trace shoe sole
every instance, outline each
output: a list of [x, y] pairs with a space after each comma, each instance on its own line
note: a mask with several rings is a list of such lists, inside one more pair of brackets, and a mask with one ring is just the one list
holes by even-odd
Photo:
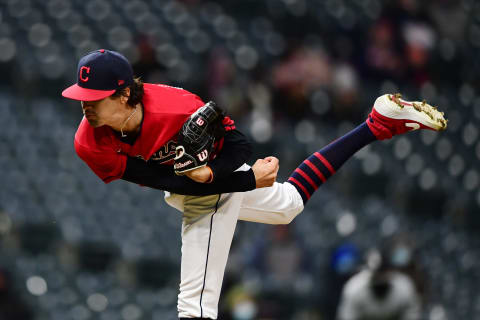
[[410, 120], [414, 122], [422, 124], [430, 129], [437, 131], [441, 131], [446, 129], [448, 120], [444, 119], [444, 113], [437, 110], [437, 108], [426, 103], [425, 101], [421, 102], [412, 102], [401, 99], [401, 94], [398, 93], [394, 95], [388, 94], [381, 96], [375, 101], [374, 108], [377, 112], [386, 117], [401, 120]]

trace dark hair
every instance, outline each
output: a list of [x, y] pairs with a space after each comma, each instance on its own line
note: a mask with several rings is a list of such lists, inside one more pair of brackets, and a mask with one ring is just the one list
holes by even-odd
[[[143, 82], [139, 77], [134, 79], [133, 83], [127, 88], [130, 88], [130, 95], [128, 99], [127, 104], [128, 104], [133, 107], [137, 105], [138, 103], [142, 102], [144, 94]], [[111, 97], [115, 97], [126, 96], [125, 91], [126, 88], [122, 88], [115, 91], [111, 96]]]

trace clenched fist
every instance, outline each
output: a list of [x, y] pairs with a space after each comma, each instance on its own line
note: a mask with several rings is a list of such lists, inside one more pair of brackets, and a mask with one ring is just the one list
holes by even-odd
[[256, 182], [256, 188], [271, 187], [276, 180], [277, 175], [279, 168], [279, 160], [274, 157], [267, 157], [263, 159], [258, 159], [252, 167], [255, 176]]

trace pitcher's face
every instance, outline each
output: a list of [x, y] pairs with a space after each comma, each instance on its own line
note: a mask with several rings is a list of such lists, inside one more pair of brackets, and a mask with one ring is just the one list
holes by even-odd
[[81, 101], [82, 110], [85, 117], [91, 126], [95, 128], [105, 125], [110, 125], [117, 122], [120, 113], [119, 111], [122, 106], [118, 98], [107, 97], [103, 99], [95, 101]]

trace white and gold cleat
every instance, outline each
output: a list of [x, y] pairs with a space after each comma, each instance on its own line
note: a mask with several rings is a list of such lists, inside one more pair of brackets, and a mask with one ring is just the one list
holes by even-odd
[[444, 117], [444, 113], [439, 111], [436, 107], [432, 106], [425, 102], [409, 101], [401, 99], [401, 94], [386, 94], [377, 98], [371, 112], [366, 120], [367, 124], [376, 137], [380, 140], [388, 139], [395, 135], [420, 129], [426, 129], [436, 131], [446, 130], [447, 125], [447, 121]]

